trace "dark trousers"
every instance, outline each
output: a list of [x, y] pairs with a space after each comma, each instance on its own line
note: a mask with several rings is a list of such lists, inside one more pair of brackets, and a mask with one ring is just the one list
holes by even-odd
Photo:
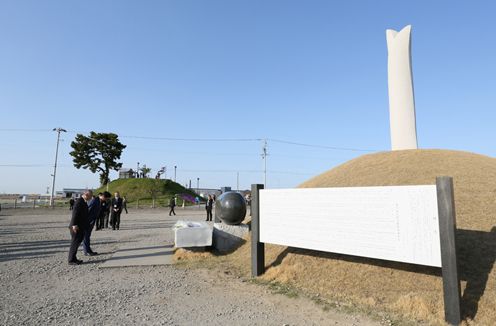
[[170, 217], [173, 213], [173, 215], [177, 215], [176, 214], [174, 210], [175, 206], [170, 206], [170, 210], [169, 215]]
[[76, 255], [79, 246], [83, 240], [84, 235], [84, 231], [80, 229], [79, 231], [75, 233], [71, 231], [70, 230], [71, 238], [71, 243], [69, 251], [68, 261], [71, 262], [75, 262], [77, 259]]
[[104, 224], [104, 215], [102, 214], [100, 214], [97, 219], [96, 222], [96, 230], [99, 230], [103, 228]]
[[94, 225], [94, 223], [90, 223], [90, 225], [89, 229], [85, 230], [83, 238], [83, 249], [84, 253], [91, 253], [92, 251], [90, 244], [90, 239], [91, 235]]
[[212, 221], [212, 208], [206, 208], [207, 213], [207, 217], [206, 221]]
[[111, 220], [112, 229], [115, 230], [119, 230], [120, 220], [120, 218], [121, 212], [117, 211], [119, 212], [112, 211]]
[[105, 212], [104, 215], [104, 227], [107, 228], [109, 227], [109, 212]]

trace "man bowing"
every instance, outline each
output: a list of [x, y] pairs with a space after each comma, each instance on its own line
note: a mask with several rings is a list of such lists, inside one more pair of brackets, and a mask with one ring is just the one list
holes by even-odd
[[78, 248], [82, 241], [85, 233], [89, 226], [88, 215], [88, 207], [87, 203], [92, 197], [92, 190], [86, 190], [83, 194], [76, 202], [72, 212], [72, 217], [69, 226], [71, 237], [71, 246], [70, 246], [68, 259], [69, 265], [78, 265], [82, 263], [82, 261], [77, 259], [76, 255]]

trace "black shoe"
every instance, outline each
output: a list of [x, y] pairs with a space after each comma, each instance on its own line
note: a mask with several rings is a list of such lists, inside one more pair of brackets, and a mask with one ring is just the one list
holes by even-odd
[[95, 252], [87, 252], [89, 253], [84, 253], [84, 256], [95, 256], [99, 254]]
[[72, 265], [78, 265], [82, 264], [82, 261], [81, 260], [77, 260], [75, 261], [71, 261], [67, 264]]

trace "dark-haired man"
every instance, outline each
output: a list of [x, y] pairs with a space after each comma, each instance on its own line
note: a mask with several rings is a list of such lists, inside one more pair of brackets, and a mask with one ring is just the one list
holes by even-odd
[[106, 222], [107, 226], [106, 226], [108, 229], [108, 223], [109, 217], [108, 219], [109, 214], [109, 210], [111, 194], [107, 191], [106, 191], [102, 194], [104, 194], [104, 199], [100, 199], [100, 210], [99, 214], [97, 218], [96, 226], [96, 230], [100, 230], [104, 228]]
[[103, 193], [99, 193], [98, 196], [94, 196], [88, 203], [88, 228], [85, 232], [83, 242], [83, 251], [85, 256], [93, 256], [98, 254], [91, 249], [90, 243], [90, 239], [93, 228], [96, 222], [100, 215], [101, 207], [101, 203], [107, 200], [111, 195], [107, 191]]
[[71, 243], [69, 251], [68, 262], [71, 265], [78, 265], [82, 263], [82, 261], [77, 259], [76, 255], [78, 248], [82, 241], [84, 237], [85, 231], [89, 226], [88, 217], [88, 207], [87, 202], [91, 201], [92, 195], [92, 190], [86, 190], [80, 198], [76, 202], [72, 214], [71, 220], [69, 226], [71, 237]]
[[111, 206], [111, 221], [112, 229], [115, 230], [119, 230], [120, 222], [120, 216], [122, 211], [123, 205], [122, 197], [121, 199], [120, 196], [119, 192], [115, 192], [114, 198], [112, 199]]

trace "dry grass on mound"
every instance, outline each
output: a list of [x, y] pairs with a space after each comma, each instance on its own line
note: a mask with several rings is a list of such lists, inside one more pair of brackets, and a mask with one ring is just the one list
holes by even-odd
[[[462, 286], [462, 312], [466, 324], [483, 325], [496, 325], [496, 270], [494, 262], [496, 258], [496, 159], [470, 153], [439, 150], [414, 150], [378, 153], [359, 157], [305, 182], [301, 187], [334, 187], [435, 184], [435, 177], [445, 175], [454, 177], [457, 228], [458, 256]], [[440, 269], [322, 252], [277, 246], [267, 244], [266, 249], [266, 272], [261, 279], [291, 284], [309, 294], [318, 294], [322, 298], [347, 302], [376, 311], [389, 311], [432, 324], [443, 324], [444, 312]], [[250, 243], [249, 241], [228, 257], [231, 264], [248, 276], [250, 272]]]
[[205, 251], [201, 252], [194, 251], [188, 250], [181, 248], [177, 248], [174, 253], [173, 258], [174, 262], [185, 261], [202, 260], [208, 258], [212, 258], [213, 254], [210, 252]]

